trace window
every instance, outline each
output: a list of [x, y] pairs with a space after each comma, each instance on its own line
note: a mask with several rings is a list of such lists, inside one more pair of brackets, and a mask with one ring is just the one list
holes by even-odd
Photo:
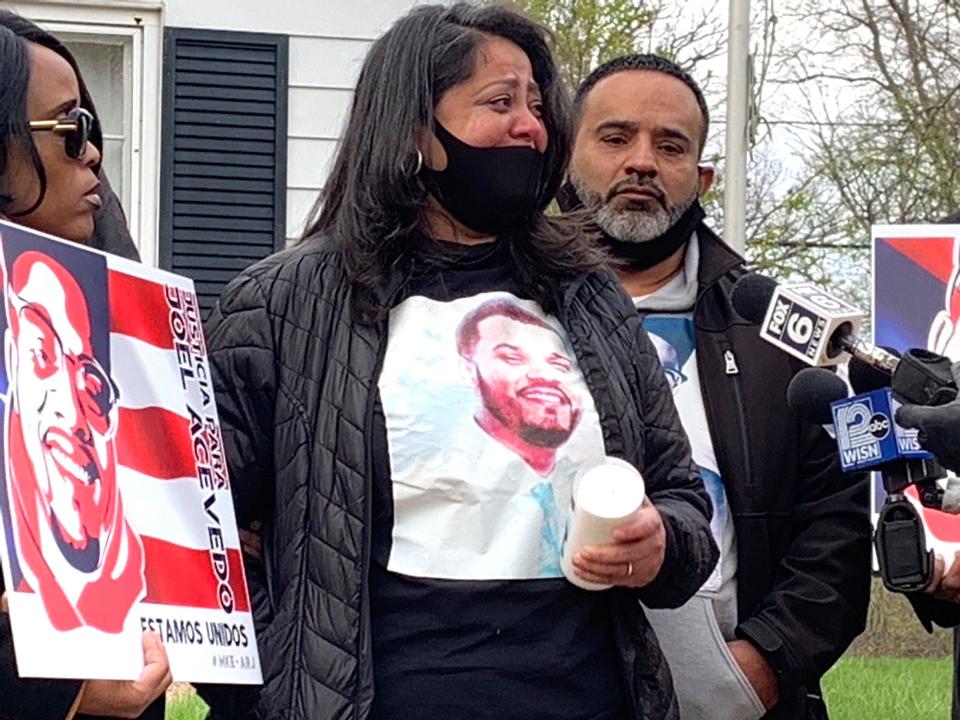
[[57, 3], [38, 1], [11, 4], [12, 9], [40, 25], [58, 37], [74, 54], [96, 105], [104, 133], [104, 168], [125, 210], [132, 237], [145, 263], [156, 265], [158, 260], [158, 229], [160, 126], [160, 65], [162, 57], [161, 2], [153, 0], [117, 3], [105, 0], [101, 2]]
[[132, 88], [134, 49], [133, 36], [94, 36], [63, 32], [58, 35], [74, 55], [96, 105], [104, 136], [103, 165], [114, 189], [121, 201], [129, 218], [131, 213], [131, 179], [135, 171], [133, 147], [134, 139], [132, 131], [134, 103]]

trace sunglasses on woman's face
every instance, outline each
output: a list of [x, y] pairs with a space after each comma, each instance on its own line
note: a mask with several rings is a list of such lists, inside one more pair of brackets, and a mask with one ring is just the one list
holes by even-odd
[[85, 109], [79, 107], [70, 111], [64, 120], [32, 121], [28, 123], [32, 132], [49, 131], [64, 137], [65, 152], [68, 157], [75, 160], [82, 160], [86, 153], [90, 134], [94, 119], [91, 113]]

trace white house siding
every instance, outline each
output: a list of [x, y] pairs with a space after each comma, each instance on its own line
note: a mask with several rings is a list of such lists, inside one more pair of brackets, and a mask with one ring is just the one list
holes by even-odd
[[30, 0], [2, 4], [61, 32], [67, 30], [81, 32], [94, 27], [125, 28], [142, 33], [142, 68], [136, 88], [143, 113], [134, 145], [141, 159], [133, 183], [134, 195], [131, 199], [133, 233], [145, 262], [157, 263], [157, 215], [159, 199], [161, 95], [160, 78], [162, 28], [173, 27], [284, 34], [290, 37], [288, 119], [287, 238], [299, 237], [309, 210], [323, 185], [351, 98], [351, 91], [368, 46], [397, 18], [417, 3], [410, 0], [147, 0]]
[[290, 40], [288, 128], [287, 217], [286, 235], [289, 241], [300, 236], [310, 209], [323, 185], [351, 100], [351, 92], [365, 54], [371, 42], [415, 3], [408, 0], [267, 0], [263, 3], [246, 0], [166, 0], [164, 24], [168, 26], [287, 34]]
[[288, 114], [287, 238], [297, 237], [327, 175], [352, 100], [352, 89], [370, 40], [338, 39], [300, 35], [290, 37], [290, 83]]

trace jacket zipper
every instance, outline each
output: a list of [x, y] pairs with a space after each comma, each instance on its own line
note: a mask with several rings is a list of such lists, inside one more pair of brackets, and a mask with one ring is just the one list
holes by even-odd
[[725, 372], [728, 376], [739, 375], [739, 371], [734, 354], [731, 350], [727, 350], [724, 352]]
[[725, 365], [724, 372], [729, 377], [736, 408], [737, 425], [741, 452], [745, 474], [745, 485], [751, 485], [753, 476], [749, 440], [747, 434], [747, 424], [740, 372], [735, 355], [732, 350], [726, 342], [720, 342], [719, 346], [722, 351]]

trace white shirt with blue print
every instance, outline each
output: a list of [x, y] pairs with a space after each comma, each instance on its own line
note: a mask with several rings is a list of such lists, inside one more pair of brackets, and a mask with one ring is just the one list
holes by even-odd
[[633, 299], [641, 313], [645, 307], [656, 309], [644, 316], [644, 325], [656, 348], [671, 388], [682, 424], [691, 444], [693, 460], [697, 465], [713, 507], [711, 530], [720, 552], [720, 558], [713, 572], [694, 597], [678, 609], [644, 609], [670, 665], [683, 720], [758, 720], [766, 711], [726, 644], [734, 639], [737, 622], [737, 560], [735, 527], [713, 447], [701, 390], [692, 311], [670, 312], [671, 307], [690, 308], [696, 295], [696, 281], [699, 256], [697, 239], [695, 234], [687, 246], [684, 268], [668, 284], [649, 297]]

